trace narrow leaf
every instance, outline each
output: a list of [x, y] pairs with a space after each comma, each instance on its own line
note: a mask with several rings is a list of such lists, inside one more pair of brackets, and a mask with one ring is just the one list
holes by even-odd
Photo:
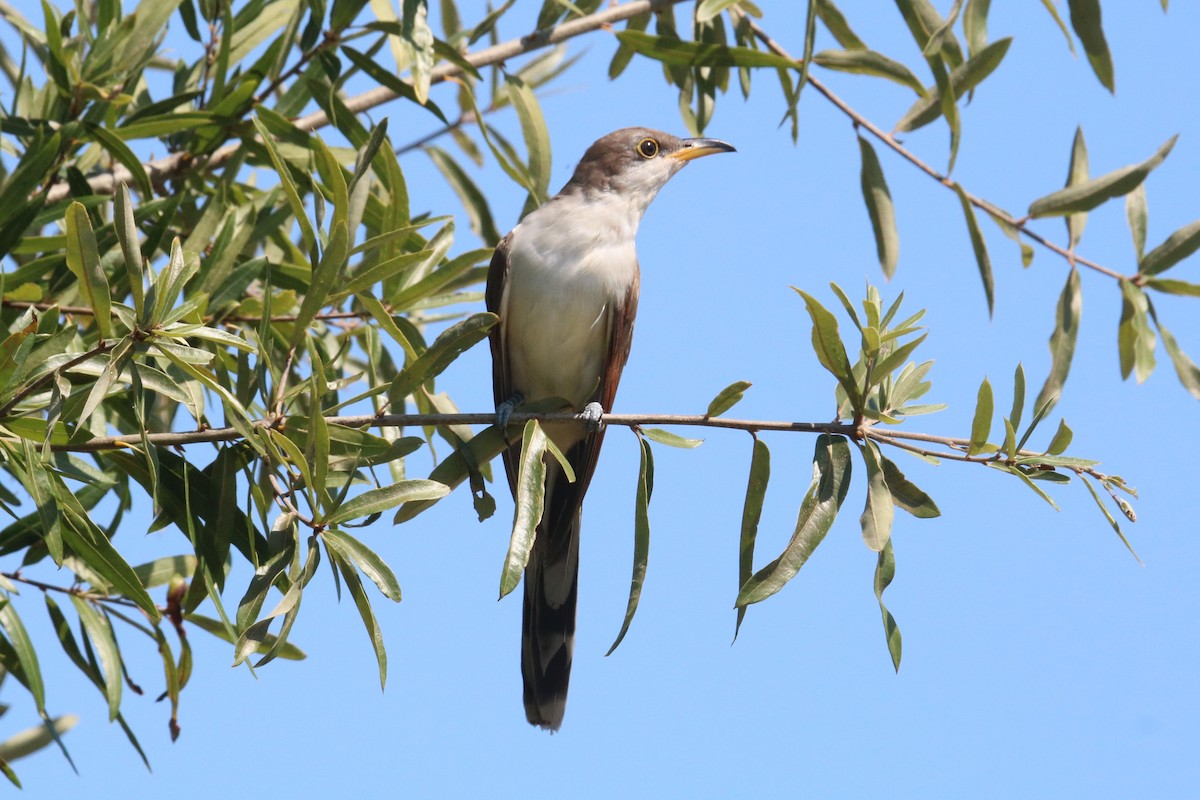
[[746, 381], [737, 381], [724, 388], [710, 403], [705, 413], [706, 417], [717, 417], [729, 410], [741, 400], [745, 392], [752, 384]]
[[[766, 492], [770, 476], [770, 451], [765, 443], [755, 436], [741, 523], [739, 551], [738, 588], [744, 586], [753, 575], [753, 558], [757, 534]], [[737, 606], [737, 618], [735, 630], [735, 640], [746, 612], [746, 606]]]
[[435, 501], [448, 494], [451, 488], [434, 480], [405, 480], [388, 486], [370, 490], [343, 503], [323, 521], [328, 525], [335, 525], [351, 520], [373, 515], [411, 501]]
[[794, 289], [803, 298], [813, 323], [812, 338], [815, 353], [819, 361], [838, 381], [845, 391], [856, 413], [862, 406], [862, 398], [843, 344], [840, 338], [836, 318], [814, 298], [799, 289]]
[[827, 534], [848, 491], [851, 474], [851, 462], [848, 441], [843, 437], [824, 434], [818, 437], [814, 456], [813, 481], [801, 504], [794, 534], [782, 554], [757, 572], [742, 586], [736, 602], [736, 606], [744, 606], [764, 600], [778, 591], [795, 576]]
[[883, 272], [889, 279], [894, 275], [898, 259], [899, 244], [893, 202], [880, 163], [873, 147], [867, 139], [859, 135], [858, 139], [861, 157], [861, 186], [875, 238], [878, 259]]
[[66, 264], [75, 277], [89, 307], [93, 310], [95, 322], [102, 338], [112, 337], [111, 299], [108, 281], [101, 263], [96, 240], [87, 211], [82, 203], [75, 201], [68, 207], [66, 215], [66, 227], [67, 245]]
[[353, 564], [376, 585], [384, 596], [395, 602], [401, 602], [401, 588], [394, 573], [382, 558], [358, 540], [340, 530], [327, 530], [321, 535], [327, 547], [335, 549], [344, 559]]
[[[1140, 261], [1139, 272], [1146, 275], [1157, 275], [1167, 270], [1200, 249], [1200, 219], [1175, 231], [1162, 243], [1149, 252]], [[1144, 218], [1143, 220], [1143, 237], [1144, 235]]]
[[940, 516], [940, 511], [932, 498], [910, 481], [894, 463], [880, 453], [879, 457], [884, 478], [895, 505], [917, 518], [927, 519]]
[[895, 572], [895, 564], [893, 547], [890, 539], [879, 553], [874, 579], [874, 590], [881, 610], [887, 645], [895, 670], [898, 671], [900, 665], [902, 652], [902, 639], [900, 631], [893, 616], [886, 607], [883, 600], [883, 594], [894, 578]]
[[650, 540], [648, 509], [653, 489], [653, 455], [649, 442], [638, 435], [641, 454], [635, 501], [635, 511], [634, 528], [635, 533], [633, 567], [627, 607], [621, 628], [615, 640], [605, 655], [611, 655], [620, 644], [627, 632], [637, 609], [647, 569]]
[[882, 464], [882, 457], [875, 442], [868, 440], [861, 447], [867, 473], [867, 489], [865, 506], [860, 519], [864, 541], [869, 548], [876, 552], [881, 552], [890, 539], [894, 513], [893, 499], [886, 480]]
[[955, 183], [954, 188], [960, 200], [970, 239], [984, 289], [990, 317], [994, 314], [994, 279], [990, 259], [985, 240], [980, 230], [974, 210], [968, 197], [960, 184]]
[[685, 437], [662, 429], [654, 428], [641, 429], [641, 434], [646, 438], [652, 441], [668, 446], [684, 449], [693, 449], [703, 444], [703, 439]]
[[[1082, 127], [1077, 127], [1073, 143], [1066, 187], [1076, 186], [1086, 182], [1089, 176], [1088, 155]], [[1066, 223], [1068, 234], [1069, 248], [1074, 249], [1081, 239], [1086, 223], [1087, 216], [1085, 212], [1078, 212], [1066, 216]]]
[[1150, 172], [1160, 165], [1169, 154], [1179, 136], [1173, 136], [1150, 158], [1138, 164], [1127, 166], [1081, 184], [1057, 191], [1036, 200], [1029, 207], [1028, 214], [1033, 217], [1060, 216], [1093, 209], [1109, 199], [1124, 195], [1141, 185]]
[[[1064, 286], [1056, 308], [1055, 328], [1049, 340], [1051, 355], [1051, 366], [1047, 378], [1034, 403], [1034, 408], [1053, 407], [1061, 393], [1069, 373], [1078, 335], [1082, 305], [1081, 282], [1077, 267], [1073, 267]], [[1019, 416], [1014, 422], [1014, 428], [1018, 427]]]
[[1082, 43], [1094, 73], [1101, 84], [1111, 92], [1115, 92], [1113, 63], [1102, 27], [1100, 0], [1068, 0], [1071, 24]]
[[545, 494], [546, 467], [543, 457], [546, 450], [547, 437], [537, 420], [529, 420], [525, 426], [522, 438], [522, 447], [516, 484], [514, 523], [508, 551], [506, 555], [501, 577], [500, 594], [501, 599], [517, 587], [527, 564], [544, 508]]
[[985, 377], [977, 393], [977, 403], [972, 424], [968, 455], [976, 455], [984, 451], [993, 421], [993, 393], [989, 380]]
[[1154, 352], [1156, 338], [1149, 324], [1149, 301], [1143, 290], [1128, 280], [1122, 279], [1120, 283], [1122, 291], [1122, 308], [1118, 331], [1118, 345], [1122, 378], [1127, 379], [1131, 373], [1136, 373], [1136, 381], [1141, 384], [1149, 377], [1155, 365]]
[[1143, 259], [1145, 250], [1148, 215], [1145, 188], [1144, 184], [1137, 187], [1126, 195], [1126, 216], [1133, 240], [1137, 260], [1140, 266]]

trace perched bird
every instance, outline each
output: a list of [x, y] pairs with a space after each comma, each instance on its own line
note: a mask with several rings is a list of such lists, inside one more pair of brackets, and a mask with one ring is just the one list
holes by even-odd
[[[490, 336], [498, 423], [503, 427], [514, 409], [522, 402], [558, 397], [587, 416], [589, 424], [563, 423], [545, 425], [545, 432], [567, 457], [577, 477], [571, 484], [555, 459], [547, 459], [545, 505], [524, 575], [522, 666], [526, 715], [531, 724], [557, 731], [564, 715], [572, 657], [576, 611], [581, 505], [595, 467], [604, 432], [600, 425], [602, 414], [611, 410], [619, 379], [629, 354], [640, 283], [634, 238], [644, 213], [661, 188], [691, 159], [735, 149], [723, 141], [703, 138], [682, 139], [656, 130], [635, 127], [618, 130], [599, 139], [588, 149], [562, 192], [528, 215], [498, 244], [490, 265], [486, 293], [486, 307], [500, 317]], [[503, 456], [514, 494], [520, 450], [519, 437]]]

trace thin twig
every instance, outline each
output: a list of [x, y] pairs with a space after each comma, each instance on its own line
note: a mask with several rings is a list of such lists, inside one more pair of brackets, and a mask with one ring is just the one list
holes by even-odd
[[0, 419], [4, 419], [25, 398], [53, 380], [56, 375], [63, 373], [97, 356], [109, 352], [120, 339], [107, 340], [103, 340], [94, 348], [83, 353], [54, 370], [43, 375], [18, 391], [13, 396], [0, 410]]
[[134, 602], [123, 598], [116, 598], [107, 594], [84, 590], [77, 587], [67, 587], [50, 584], [30, 578], [25, 577], [19, 571], [15, 572], [0, 572], [3, 577], [11, 581], [22, 583], [31, 586], [44, 592], [57, 592], [77, 597], [90, 602], [98, 602], [115, 604], [135, 608], [139, 607]]

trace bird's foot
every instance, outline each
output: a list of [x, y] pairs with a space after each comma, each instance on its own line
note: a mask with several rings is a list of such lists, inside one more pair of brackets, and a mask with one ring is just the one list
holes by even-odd
[[519, 393], [513, 393], [509, 398], [498, 405], [496, 409], [496, 423], [502, 432], [506, 431], [508, 425], [509, 419], [514, 411], [524, 400], [523, 396]]
[[603, 413], [603, 408], [599, 402], [591, 402], [586, 405], [581, 413], [588, 431], [594, 433], [600, 430]]

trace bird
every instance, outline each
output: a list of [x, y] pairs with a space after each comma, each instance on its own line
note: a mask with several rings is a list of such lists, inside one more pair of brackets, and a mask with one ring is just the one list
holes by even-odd
[[[576, 481], [570, 482], [555, 458], [547, 459], [544, 508], [524, 573], [521, 662], [525, 711], [528, 723], [553, 732], [559, 729], [564, 716], [573, 652], [578, 584], [581, 509], [604, 436], [601, 417], [611, 409], [621, 374], [629, 355], [639, 295], [640, 275], [634, 239], [645, 211], [663, 186], [692, 159], [736, 149], [721, 139], [683, 138], [649, 128], [631, 127], [608, 133], [589, 147], [561, 192], [525, 216], [499, 243], [490, 262], [485, 295], [486, 308], [500, 318], [490, 333], [497, 424], [504, 431], [511, 413], [523, 403], [558, 397], [567, 408], [583, 414], [586, 422], [546, 423], [543, 429], [572, 466]], [[520, 454], [520, 436], [504, 451], [504, 464], [514, 497]]]

